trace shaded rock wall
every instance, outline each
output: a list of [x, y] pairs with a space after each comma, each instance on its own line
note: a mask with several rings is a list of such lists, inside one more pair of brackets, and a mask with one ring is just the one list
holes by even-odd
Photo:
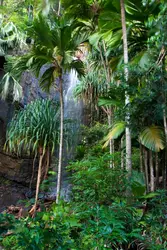
[[[10, 180], [15, 181], [24, 185], [29, 185], [31, 179], [32, 173], [33, 160], [31, 159], [21, 159], [15, 158], [12, 156], [8, 155], [3, 151], [3, 147], [5, 142], [6, 127], [9, 121], [11, 120], [14, 113], [14, 107], [13, 103], [0, 100], [0, 176], [4, 177]], [[38, 79], [33, 76], [30, 72], [25, 72], [22, 77], [21, 84], [23, 88], [23, 97], [20, 103], [23, 107], [29, 103], [30, 102], [38, 98], [47, 98], [48, 96], [47, 94], [42, 91], [41, 90], [38, 83]], [[4, 61], [5, 63], [4, 57], [0, 57], [0, 79], [3, 77], [4, 73], [3, 67]], [[52, 90], [50, 96], [52, 99], [56, 91]], [[35, 171], [37, 174], [37, 165], [39, 164], [36, 164], [36, 171]], [[35, 184], [36, 175], [35, 173], [34, 184]]]
[[33, 159], [21, 159], [15, 158], [2, 152], [0, 152], [0, 176], [4, 177], [10, 180], [15, 181], [19, 183], [21, 183], [27, 186], [28, 186], [31, 178], [32, 172]]
[[[3, 146], [5, 141], [5, 133], [6, 127], [8, 123], [11, 119], [13, 115], [14, 111], [14, 104], [0, 100], [0, 175], [11, 180], [16, 181], [25, 185], [28, 185], [31, 179], [32, 171], [32, 166], [33, 164], [31, 159], [22, 159], [13, 158], [4, 154], [3, 150]], [[48, 98], [59, 100], [59, 95], [54, 87], [51, 89], [50, 94], [47, 94], [40, 89], [38, 80], [31, 72], [24, 72], [23, 76], [22, 74], [21, 84], [23, 88], [23, 97], [20, 104], [24, 107], [29, 103], [34, 100], [40, 98], [45, 98], [50, 97]], [[69, 74], [65, 74], [63, 78], [64, 84], [64, 93], [65, 97], [68, 93], [69, 84], [71, 80]], [[2, 68], [4, 62], [4, 58], [0, 57], [0, 68]], [[74, 102], [71, 107], [73, 107], [69, 111], [71, 117], [74, 107]], [[3, 69], [0, 72], [0, 79], [4, 73]], [[47, 70], [45, 66], [41, 69], [44, 71]], [[75, 115], [78, 116], [75, 112], [73, 119], [75, 119]], [[35, 174], [34, 183], [35, 184], [36, 175]], [[68, 103], [66, 107], [69, 107]], [[36, 167], [36, 173], [37, 171], [37, 165]]]

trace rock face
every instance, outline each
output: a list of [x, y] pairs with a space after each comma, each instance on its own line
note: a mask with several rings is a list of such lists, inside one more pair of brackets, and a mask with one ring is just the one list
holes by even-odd
[[[0, 176], [4, 177], [10, 180], [15, 181], [24, 185], [28, 186], [30, 182], [32, 174], [33, 159], [18, 159], [6, 154], [3, 150], [3, 146], [5, 142], [5, 139], [6, 127], [8, 123], [11, 119], [14, 113], [14, 107], [13, 103], [0, 100]], [[38, 83], [38, 79], [35, 78], [31, 73], [27, 72], [25, 72], [22, 77], [21, 84], [23, 88], [23, 97], [20, 104], [24, 107], [25, 106], [30, 102], [38, 98], [45, 98], [49, 96], [41, 90]], [[3, 77], [4, 73], [3, 67], [4, 61], [5, 63], [4, 57], [0, 57], [0, 79]], [[52, 90], [51, 93], [50, 97], [53, 98], [55, 91]], [[35, 173], [34, 184], [35, 184], [36, 175]], [[35, 172], [37, 172], [37, 166], [36, 167]]]
[[[32, 171], [32, 166], [33, 164], [31, 159], [19, 159], [15, 158], [15, 159], [10, 156], [5, 155], [3, 151], [3, 147], [5, 140], [5, 135], [6, 127], [8, 123], [11, 119], [13, 115], [14, 111], [14, 105], [10, 102], [5, 102], [0, 99], [0, 175], [11, 180], [15, 181], [24, 185], [28, 185], [31, 179]], [[20, 103], [23, 108], [29, 103], [34, 100], [40, 98], [45, 98], [50, 97], [48, 98], [59, 100], [59, 95], [54, 88], [51, 89], [50, 94], [47, 94], [40, 89], [38, 80], [31, 72], [24, 72], [21, 80], [21, 84], [23, 89], [23, 97]], [[79, 110], [78, 111], [79, 104], [76, 104], [72, 101], [70, 99], [72, 95], [73, 86], [75, 83], [75, 75], [68, 74], [64, 74], [63, 79], [64, 85], [65, 107], [66, 111], [65, 118], [72, 118], [76, 120], [80, 117]], [[4, 58], [0, 56], [0, 79], [4, 73], [3, 69]], [[41, 72], [46, 70], [46, 66], [41, 68]], [[35, 176], [34, 182], [35, 184], [36, 174]], [[74, 128], [74, 132], [77, 127]], [[37, 165], [36, 167], [36, 173], [37, 171]]]
[[15, 181], [19, 183], [23, 184], [26, 186], [28, 186], [32, 175], [32, 170], [33, 160], [31, 159], [18, 159], [4, 153], [0, 152], [0, 176], [4, 177], [10, 180]]

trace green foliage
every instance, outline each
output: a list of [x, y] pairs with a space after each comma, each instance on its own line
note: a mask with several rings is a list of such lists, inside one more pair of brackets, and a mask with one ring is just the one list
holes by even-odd
[[22, 86], [18, 83], [20, 82], [16, 81], [14, 77], [9, 74], [11, 73], [6, 73], [3, 77], [0, 83], [0, 94], [2, 99], [5, 100], [13, 99], [13, 101], [20, 101], [22, 97]]
[[12, 152], [16, 152], [19, 156], [23, 152], [30, 154], [33, 153], [38, 153], [41, 147], [44, 151], [48, 150], [52, 153], [54, 152], [56, 144], [57, 144], [59, 135], [58, 128], [59, 130], [59, 105], [55, 104], [49, 100], [43, 100], [39, 99], [29, 104], [22, 110], [18, 112], [8, 126], [7, 135], [6, 149]]
[[82, 125], [81, 130], [80, 132], [82, 136], [82, 144], [86, 146], [87, 144], [87, 146], [94, 145], [101, 141], [107, 132], [107, 126], [102, 124], [98, 122], [96, 124], [91, 127], [83, 126]]
[[68, 206], [64, 207], [65, 206], [54, 206], [52, 210], [49, 212], [42, 213], [38, 213], [35, 219], [28, 218], [26, 219], [22, 219], [15, 225], [14, 234], [4, 239], [2, 243], [6, 249], [10, 249], [15, 250], [20, 249], [24, 250], [29, 249], [37, 249], [41, 250], [50, 249], [76, 249], [75, 246], [74, 241], [70, 235], [70, 232], [78, 226], [76, 216], [74, 215], [70, 215], [70, 211]]
[[133, 194], [135, 198], [137, 198], [145, 194], [146, 188], [144, 174], [137, 171], [134, 171], [133, 169], [131, 180], [131, 186], [132, 194]]
[[140, 140], [143, 145], [153, 151], [158, 152], [161, 150], [163, 150], [165, 146], [165, 137], [163, 129], [157, 126], [153, 126], [151, 127], [145, 128], [140, 135]]
[[7, 53], [9, 49], [13, 49], [17, 50], [18, 49], [22, 49], [26, 47], [25, 38], [26, 37], [24, 33], [20, 31], [16, 25], [12, 22], [9, 22], [5, 23], [5, 20], [1, 14], [0, 16], [0, 55], [3, 56]]
[[[78, 22], [74, 21], [73, 19], [67, 20], [64, 17], [51, 19], [49, 20], [41, 15], [35, 18], [31, 27], [29, 27], [28, 34], [34, 41], [30, 51], [24, 55], [12, 59], [14, 60], [8, 60], [7, 68], [10, 73], [10, 76], [17, 82], [19, 82], [23, 72], [27, 70], [31, 70], [39, 78], [39, 82], [41, 87], [44, 91], [49, 92], [52, 85], [56, 85], [56, 78], [61, 77], [63, 72], [69, 72], [72, 68], [80, 75], [84, 75], [84, 68], [83, 63], [80, 59], [74, 58], [75, 51], [77, 51], [79, 46], [84, 40], [83, 36], [79, 34], [78, 26], [80, 26]], [[41, 72], [41, 68], [45, 65], [47, 69]], [[9, 87], [7, 91], [10, 91]]]
[[143, 231], [145, 231], [146, 235], [146, 242], [147, 240], [149, 246], [148, 249], [152, 250], [162, 249], [166, 249], [167, 245], [166, 223], [166, 212], [167, 202], [166, 191], [160, 190], [158, 190], [155, 195], [150, 198], [148, 198], [147, 205], [147, 213], [145, 213], [141, 220], [140, 224], [142, 227]]
[[0, 240], [2, 239], [3, 235], [4, 235], [8, 232], [6, 231], [13, 229], [15, 222], [16, 222], [13, 216], [8, 214], [4, 214], [0, 213]]
[[107, 147], [110, 141], [110, 140], [115, 139], [116, 139], [125, 131], [125, 127], [126, 123], [121, 121], [122, 122], [118, 122], [113, 125], [113, 127], [106, 137], [103, 139], [106, 141], [104, 145], [103, 146], [103, 147]]
[[131, 244], [136, 237], [143, 239], [142, 238], [140, 229], [135, 228], [139, 219], [139, 217], [135, 210], [123, 203], [115, 203], [109, 207], [96, 205], [88, 207], [76, 205], [72, 203], [70, 205], [62, 203], [58, 206], [54, 204], [50, 211], [38, 213], [35, 219], [29, 218], [22, 218], [17, 221], [13, 219], [15, 222], [14, 227], [11, 232], [12, 234], [6, 237], [2, 240], [2, 244], [5, 249], [19, 250], [30, 249], [38, 249], [42, 250], [46, 249], [60, 249], [87, 250], [92, 250], [96, 247], [103, 248], [106, 246], [116, 250], [120, 246]]
[[79, 201], [96, 202], [100, 204], [111, 204], [113, 198], [119, 197], [120, 198], [124, 197], [127, 184], [126, 177], [126, 172], [120, 168], [120, 155], [115, 155], [115, 164], [118, 166], [113, 169], [110, 168], [110, 162], [113, 158], [113, 155], [105, 154], [101, 156], [96, 156], [97, 154], [85, 158], [83, 160], [72, 163], [68, 168], [68, 170], [73, 171], [73, 175], [71, 179], [73, 184], [73, 193], [75, 201]]
[[[51, 85], [55, 84], [55, 79], [72, 68], [83, 76], [75, 91], [75, 96], [81, 98], [93, 109], [113, 107], [114, 121], [112, 129], [106, 138], [106, 147], [110, 139], [118, 139], [125, 130], [126, 122], [117, 122], [124, 120], [128, 110], [130, 120], [129, 124], [133, 138], [137, 139], [140, 133], [140, 142], [150, 150], [157, 152], [165, 148], [164, 128], [161, 129], [166, 108], [166, 33], [167, 25], [165, 17], [167, 12], [167, 6], [165, 1], [125, 1], [128, 40], [129, 64], [129, 87], [125, 83], [122, 59], [122, 34], [119, 1], [114, 0], [98, 1], [87, 0], [67, 1], [61, 1], [65, 15], [44, 17], [40, 15], [36, 18], [28, 31], [33, 41], [32, 50], [20, 58], [15, 59], [10, 72], [3, 79], [4, 86], [2, 96], [7, 96], [9, 92], [15, 92], [14, 100], [18, 99], [18, 93], [15, 88], [21, 75], [24, 70], [31, 69], [39, 77], [41, 87], [48, 92]], [[127, 180], [127, 172], [120, 168], [121, 164], [120, 146], [116, 140], [115, 145], [116, 153], [109, 155], [106, 148], [102, 150], [101, 141], [107, 134], [107, 126], [98, 124], [90, 128], [85, 128], [81, 133], [82, 138], [76, 154], [76, 161], [71, 163], [68, 168], [72, 173], [73, 194], [71, 204], [54, 205], [52, 209], [38, 213], [36, 219], [26, 218], [16, 219], [3, 215], [0, 219], [2, 233], [12, 230], [12, 234], [3, 238], [3, 246], [7, 249], [23, 250], [28, 249], [69, 249], [74, 250], [115, 249], [167, 249], [166, 222], [166, 193], [162, 191], [145, 195], [145, 183], [143, 174], [133, 170], [131, 179]], [[37, 153], [41, 146], [45, 152], [48, 148], [53, 152], [59, 136], [59, 114], [57, 107], [53, 107], [50, 101], [37, 101], [35, 106], [28, 105], [24, 110], [17, 114], [9, 126], [7, 137], [7, 146], [10, 150], [19, 154], [23, 150], [29, 153]], [[1, 53], [7, 47], [12, 48], [19, 44], [18, 33], [13, 24], [9, 23], [2, 27], [0, 37]], [[90, 52], [86, 74], [84, 76], [83, 63], [80, 59], [73, 58], [80, 42], [90, 42], [90, 48], [86, 47], [86, 54]], [[139, 154], [138, 143], [133, 139], [133, 168], [139, 171]], [[43, 2], [43, 13], [48, 14], [50, 10], [57, 12], [57, 4], [51, 0]], [[12, 0], [14, 7], [18, 7], [20, 13], [24, 14], [25, 8], [21, 11], [20, 7], [23, 2]], [[127, 198], [134, 204], [127, 204], [126, 197], [127, 186], [131, 191], [131, 197]], [[130, 105], [124, 105], [126, 92], [130, 97]], [[112, 81], [107, 79], [110, 69], [112, 69]], [[44, 64], [47, 68], [41, 77], [41, 68]], [[114, 168], [110, 168], [110, 162], [114, 162]], [[24, 4], [33, 4], [30, 0]], [[47, 187], [47, 180], [42, 187]], [[12, 88], [8, 88], [12, 81]]]

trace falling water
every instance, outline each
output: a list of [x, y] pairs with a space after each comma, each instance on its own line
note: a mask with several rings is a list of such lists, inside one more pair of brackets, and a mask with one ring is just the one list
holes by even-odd
[[[79, 137], [78, 138], [79, 133], [79, 129], [81, 124], [82, 112], [82, 105], [81, 101], [77, 101], [74, 97], [74, 90], [78, 82], [78, 79], [77, 74], [73, 69], [69, 74], [64, 76], [64, 119], [65, 123], [64, 127], [68, 126], [67, 130], [67, 134], [69, 138], [65, 138], [64, 147], [63, 169], [62, 176], [62, 188], [61, 195], [64, 199], [65, 200], [69, 200], [71, 188], [71, 185], [68, 180], [68, 174], [66, 170], [65, 171], [65, 166], [67, 166], [69, 160], [73, 159], [75, 152], [76, 147]], [[56, 185], [54, 185], [54, 186], [51, 190], [51, 196], [56, 196]], [[70, 146], [67, 146], [66, 141], [70, 140], [69, 145]], [[66, 124], [66, 120], [70, 120], [70, 122]], [[67, 76], [67, 81], [66, 79]]]
[[66, 91], [64, 98], [64, 102], [65, 118], [69, 118], [75, 121], [75, 124], [78, 123], [78, 125], [80, 124], [81, 120], [82, 110], [82, 106], [81, 102], [77, 101], [74, 97], [74, 90], [78, 82], [78, 79], [77, 72], [73, 70], [72, 69], [69, 75], [69, 80]]

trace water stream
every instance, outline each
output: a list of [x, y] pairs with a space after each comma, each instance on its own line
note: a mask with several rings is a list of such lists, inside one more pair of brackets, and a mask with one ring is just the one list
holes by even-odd
[[[68, 162], [74, 158], [76, 146], [79, 139], [79, 131], [82, 119], [82, 114], [83, 106], [81, 101], [77, 101], [74, 97], [73, 93], [76, 86], [78, 82], [78, 78], [77, 73], [73, 70], [71, 70], [70, 74], [67, 75], [67, 80], [65, 81], [64, 88], [64, 123], [65, 131], [68, 131], [67, 132], [67, 137], [65, 132], [64, 151], [63, 165], [62, 180], [62, 188], [61, 195], [65, 200], [69, 200], [71, 188], [71, 184], [70, 184], [68, 179], [69, 175], [66, 170], [65, 167], [67, 166]], [[54, 185], [51, 189], [51, 196], [56, 197], [56, 185]]]

